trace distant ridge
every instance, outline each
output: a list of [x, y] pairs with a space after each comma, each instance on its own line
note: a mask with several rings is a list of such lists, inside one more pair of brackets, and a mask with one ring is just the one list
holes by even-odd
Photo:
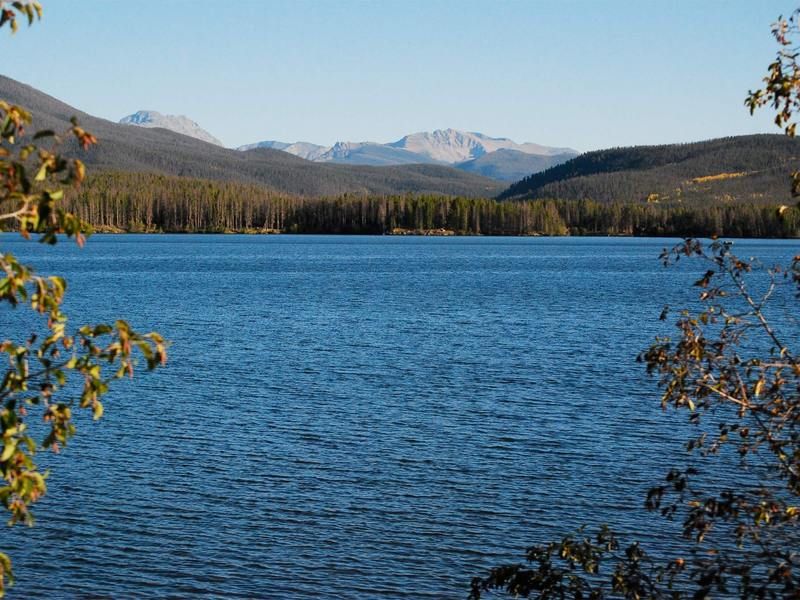
[[154, 128], [160, 127], [207, 142], [219, 146], [223, 146], [222, 142], [216, 138], [189, 118], [181, 115], [164, 115], [156, 111], [146, 110], [142, 110], [122, 118], [119, 122], [120, 124]]
[[[383, 144], [375, 142], [338, 142], [330, 147], [304, 142], [289, 143], [270, 140], [242, 146], [238, 150], [249, 150], [255, 148], [273, 148], [316, 162], [330, 162], [342, 164], [379, 166], [413, 164], [436, 164], [449, 165], [468, 172], [478, 173], [501, 181], [514, 181], [576, 156], [577, 152], [571, 149], [550, 147], [529, 143], [519, 144], [507, 138], [494, 138], [478, 132], [469, 132], [452, 129], [444, 129], [431, 132], [420, 132], [408, 135], [395, 142]], [[485, 156], [493, 157], [478, 163], [474, 162]]]
[[245, 151], [262, 148], [280, 150], [307, 160], [315, 160], [329, 149], [323, 146], [307, 142], [299, 142], [290, 143], [270, 140], [239, 146], [236, 150]]
[[540, 172], [571, 159], [576, 155], [572, 153], [547, 155], [528, 154], [512, 149], [502, 148], [471, 160], [460, 163], [455, 166], [461, 170], [474, 173], [497, 180], [509, 182], [517, 181], [528, 175]]
[[713, 200], [759, 202], [790, 202], [789, 172], [798, 168], [800, 161], [800, 140], [777, 134], [760, 134], [723, 138], [693, 143], [615, 148], [586, 153], [517, 182], [500, 194], [499, 199], [522, 199], [555, 198], [571, 200], [589, 199], [605, 202], [681, 202]]
[[[167, 129], [123, 125], [89, 115], [27, 85], [0, 75], [0, 98], [29, 109], [35, 119], [30, 131], [41, 129], [66, 130], [71, 116], [77, 116], [84, 127], [98, 137], [100, 144], [79, 156], [91, 167], [98, 170], [159, 173], [167, 175], [223, 180], [257, 184], [276, 191], [303, 196], [324, 196], [348, 193], [372, 194], [429, 193], [483, 197], [497, 195], [503, 187], [493, 180], [440, 165], [416, 165], [381, 167], [356, 166], [325, 163], [312, 163], [281, 151], [270, 149], [257, 149], [244, 152], [224, 148]], [[71, 145], [64, 149], [77, 155], [78, 149]]]
[[335, 145], [319, 156], [315, 160], [322, 162], [331, 162], [345, 164], [364, 164], [377, 166], [384, 165], [419, 164], [434, 164], [438, 162], [426, 157], [403, 149], [395, 148], [382, 144], [367, 142], [358, 143], [348, 142], [337, 142]]
[[469, 132], [452, 129], [444, 129], [431, 132], [420, 132], [408, 135], [399, 140], [387, 145], [426, 156], [435, 161], [453, 164], [475, 159], [501, 149], [507, 149], [516, 150], [523, 153], [544, 156], [563, 154], [577, 155], [577, 151], [567, 148], [553, 148], [530, 143], [519, 144], [507, 138], [494, 138], [478, 132]]

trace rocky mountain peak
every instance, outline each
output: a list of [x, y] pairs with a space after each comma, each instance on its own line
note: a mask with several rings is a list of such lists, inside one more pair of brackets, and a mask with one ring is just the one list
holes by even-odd
[[119, 122], [120, 124], [154, 128], [156, 127], [166, 129], [216, 145], [223, 146], [222, 142], [216, 138], [194, 121], [183, 115], [166, 115], [157, 111], [149, 110], [140, 110], [132, 114], [122, 118]]

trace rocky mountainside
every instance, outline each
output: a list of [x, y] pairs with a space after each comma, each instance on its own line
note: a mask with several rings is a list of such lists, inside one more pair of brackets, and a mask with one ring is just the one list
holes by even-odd
[[519, 144], [507, 138], [495, 138], [476, 132], [469, 132], [452, 129], [447, 129], [430, 132], [420, 132], [408, 135], [397, 141], [386, 145], [395, 148], [399, 148], [425, 156], [435, 161], [454, 164], [472, 160], [501, 149], [509, 149], [532, 155], [549, 156], [561, 154], [569, 154], [573, 157], [577, 152], [568, 148], [554, 148], [531, 143]]
[[330, 148], [323, 146], [307, 142], [300, 141], [292, 143], [269, 140], [237, 147], [237, 150], [246, 151], [261, 148], [280, 150], [307, 160], [316, 160], [322, 155], [326, 153]]
[[156, 111], [146, 110], [140, 110], [135, 113], [122, 118], [119, 123], [125, 125], [133, 125], [141, 127], [154, 128], [162, 128], [195, 138], [218, 146], [223, 146], [222, 142], [189, 118], [181, 115], [165, 115]]
[[30, 135], [38, 129], [67, 130], [70, 117], [77, 116], [83, 127], [98, 137], [99, 144], [86, 152], [80, 151], [72, 141], [63, 147], [66, 153], [81, 157], [93, 171], [116, 171], [161, 174], [256, 184], [276, 191], [309, 197], [355, 193], [372, 194], [427, 193], [487, 197], [499, 193], [503, 186], [493, 180], [440, 165], [413, 165], [374, 167], [309, 162], [282, 151], [260, 148], [244, 152], [220, 147], [164, 128], [123, 125], [89, 115], [23, 83], [0, 75], [0, 99], [27, 108], [35, 120], [29, 129]]
[[[421, 132], [408, 135], [395, 142], [384, 144], [373, 142], [338, 142], [329, 148], [307, 142], [288, 143], [273, 141], [265, 141], [238, 147], [239, 151], [265, 147], [279, 150], [317, 162], [330, 162], [344, 164], [382, 166], [412, 164], [433, 164], [450, 165], [468, 172], [485, 173], [491, 178], [502, 181], [515, 181], [576, 156], [577, 152], [568, 148], [549, 147], [531, 143], [519, 144], [507, 138], [494, 138], [480, 133], [447, 129], [430, 132]], [[476, 164], [472, 162], [486, 156], [493, 157]]]

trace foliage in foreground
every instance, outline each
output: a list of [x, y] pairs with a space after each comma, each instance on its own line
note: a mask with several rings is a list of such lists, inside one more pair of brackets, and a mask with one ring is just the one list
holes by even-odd
[[[700, 309], [681, 312], [676, 324], [679, 334], [675, 339], [661, 339], [640, 357], [651, 374], [657, 375], [664, 392], [661, 406], [687, 412], [698, 433], [685, 444], [688, 451], [710, 457], [731, 446], [739, 457], [742, 479], [710, 493], [695, 485], [701, 474], [693, 468], [670, 470], [662, 484], [648, 491], [646, 509], [681, 522], [686, 554], [666, 560], [653, 558], [636, 542], [625, 547], [609, 529], [592, 536], [583, 531], [553, 543], [528, 548], [527, 563], [497, 567], [486, 576], [473, 579], [471, 598], [480, 598], [482, 591], [500, 588], [516, 595], [542, 597], [702, 598], [732, 594], [744, 598], [797, 598], [800, 592], [800, 359], [767, 317], [766, 306], [769, 299], [794, 290], [800, 298], [800, 255], [786, 268], [764, 268], [753, 259], [743, 260], [732, 253], [730, 242], [712, 242], [707, 249], [698, 240], [689, 240], [661, 256], [667, 264], [689, 256], [705, 262], [707, 270], [695, 284], [700, 290]], [[758, 480], [745, 485], [747, 468], [759, 474]], [[750, 283], [764, 289], [759, 295], [751, 290]]]
[[[486, 591], [499, 589], [521, 597], [599, 599], [613, 596], [634, 599], [735, 597], [800, 599], [800, 356], [789, 342], [799, 334], [791, 306], [800, 296], [800, 254], [789, 265], [766, 268], [755, 260], [736, 257], [729, 242], [715, 241], [708, 246], [690, 239], [661, 255], [667, 266], [686, 256], [705, 262], [705, 271], [695, 284], [700, 289], [699, 308], [682, 311], [676, 323], [677, 337], [660, 339], [639, 357], [664, 390], [661, 407], [687, 411], [695, 434], [686, 443], [687, 452], [712, 457], [731, 450], [738, 466], [735, 478], [709, 485], [696, 468], [671, 469], [662, 484], [649, 489], [645, 508], [682, 524], [681, 556], [649, 556], [637, 542], [624, 547], [608, 528], [590, 536], [582, 531], [559, 541], [528, 548], [527, 563], [494, 567], [486, 576], [473, 578], [470, 598], [477, 599]], [[775, 121], [792, 138], [795, 133], [794, 114], [800, 107], [800, 51], [792, 47], [791, 34], [798, 34], [799, 10], [788, 21], [781, 18], [772, 30], [781, 48], [765, 79], [766, 89], [751, 92], [746, 102], [751, 110], [769, 104], [779, 111]], [[793, 173], [793, 196], [800, 192], [800, 173]], [[791, 315], [775, 321], [774, 314]]]
[[[156, 333], [138, 334], [123, 319], [111, 324], [86, 325], [70, 331], [67, 316], [61, 309], [67, 286], [65, 279], [55, 275], [42, 276], [9, 252], [0, 255], [0, 300], [8, 311], [30, 309], [41, 325], [23, 340], [0, 339], [0, 354], [5, 357], [6, 366], [0, 384], [0, 474], [3, 480], [0, 489], [0, 502], [10, 514], [9, 525], [33, 523], [32, 505], [45, 494], [47, 473], [40, 472], [36, 463], [36, 453], [43, 450], [58, 452], [77, 431], [72, 417], [77, 409], [86, 409], [98, 420], [103, 414], [102, 396], [108, 391], [110, 380], [133, 375], [136, 352], [145, 358], [148, 370], [166, 362], [165, 341]], [[57, 148], [62, 139], [75, 139], [84, 149], [96, 143], [94, 136], [84, 131], [74, 119], [69, 130], [60, 135], [52, 131], [40, 131], [31, 137], [25, 135], [33, 117], [23, 108], [0, 100], [0, 222], [12, 223], [26, 240], [36, 235], [41, 243], [56, 245], [61, 233], [83, 245], [89, 226], [63, 207], [64, 186], [78, 186], [86, 174], [80, 160], [68, 160], [58, 153]], [[6, 2], [0, 0], [0, 27], [7, 25], [15, 32], [18, 28], [17, 19], [24, 18], [30, 23], [41, 16], [42, 9], [38, 2]], [[0, 552], [0, 597], [13, 578], [10, 557]], [[28, 422], [36, 416], [44, 422], [44, 437], [36, 440], [28, 433]], [[69, 393], [67, 386], [71, 373], [81, 382], [76, 395]], [[9, 317], [9, 324], [24, 322], [25, 316]]]

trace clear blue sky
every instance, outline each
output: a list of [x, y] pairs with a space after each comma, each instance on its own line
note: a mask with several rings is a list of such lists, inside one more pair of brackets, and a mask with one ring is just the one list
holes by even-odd
[[143, 108], [190, 116], [229, 146], [269, 139], [330, 144], [338, 140], [389, 142], [411, 132], [450, 127], [532, 142], [586, 150], [621, 145], [689, 141], [729, 135], [773, 130], [768, 114], [751, 118], [741, 103], [748, 89], [758, 86], [776, 50], [769, 26], [779, 14], [791, 12], [794, 4], [777, 0], [588, 1], [416, 0], [381, 1], [243, 0], [224, 2], [205, 0], [42, 0], [46, 14], [41, 24], [0, 38], [1, 73], [32, 85], [87, 112], [113, 120]]

